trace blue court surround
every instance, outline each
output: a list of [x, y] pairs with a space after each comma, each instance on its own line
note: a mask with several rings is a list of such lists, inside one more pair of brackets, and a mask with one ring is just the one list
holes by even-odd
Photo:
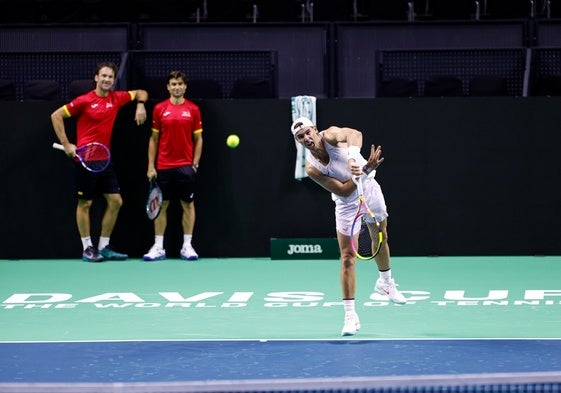
[[313, 378], [357, 377], [487, 373], [507, 373], [561, 371], [561, 340], [341, 340], [330, 341], [315, 340], [229, 341], [159, 341], [24, 343], [0, 343], [0, 382], [56, 382], [79, 383], [102, 382], [149, 382]]

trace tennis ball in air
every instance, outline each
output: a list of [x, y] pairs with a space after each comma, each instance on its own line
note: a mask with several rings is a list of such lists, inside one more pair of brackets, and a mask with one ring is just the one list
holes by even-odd
[[237, 134], [232, 134], [228, 136], [226, 142], [227, 146], [231, 148], [235, 148], [239, 145], [240, 139]]

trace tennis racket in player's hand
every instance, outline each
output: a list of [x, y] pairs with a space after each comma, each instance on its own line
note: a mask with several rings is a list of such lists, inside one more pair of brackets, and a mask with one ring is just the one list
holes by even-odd
[[[109, 166], [111, 158], [111, 154], [108, 147], [101, 143], [96, 142], [92, 142], [76, 148], [76, 156], [85, 169], [91, 172], [98, 173], [104, 171]], [[53, 143], [52, 147], [58, 150], [65, 151], [64, 146], [58, 143]]]
[[158, 185], [155, 177], [150, 180], [148, 196], [146, 204], [146, 213], [149, 219], [152, 220], [156, 219], [160, 212], [163, 199], [163, 195], [161, 189]]
[[373, 258], [379, 253], [384, 239], [380, 224], [371, 210], [368, 205], [363, 191], [362, 176], [352, 179], [356, 183], [359, 196], [357, 212], [354, 219], [351, 229], [351, 245], [358, 259], [368, 260]]

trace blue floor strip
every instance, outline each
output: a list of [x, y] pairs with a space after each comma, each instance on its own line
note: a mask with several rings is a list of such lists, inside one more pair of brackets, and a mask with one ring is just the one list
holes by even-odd
[[100, 382], [141, 382], [225, 380], [287, 378], [321, 378], [448, 374], [561, 371], [561, 340], [510, 340], [392, 340], [274, 341], [185, 341], [113, 342], [33, 343], [0, 343], [0, 382], [58, 382], [77, 383]]

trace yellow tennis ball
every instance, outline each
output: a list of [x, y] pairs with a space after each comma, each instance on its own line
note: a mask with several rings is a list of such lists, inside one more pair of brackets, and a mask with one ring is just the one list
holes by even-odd
[[227, 146], [231, 148], [235, 148], [239, 145], [240, 139], [237, 134], [232, 134], [228, 136], [226, 142]]

